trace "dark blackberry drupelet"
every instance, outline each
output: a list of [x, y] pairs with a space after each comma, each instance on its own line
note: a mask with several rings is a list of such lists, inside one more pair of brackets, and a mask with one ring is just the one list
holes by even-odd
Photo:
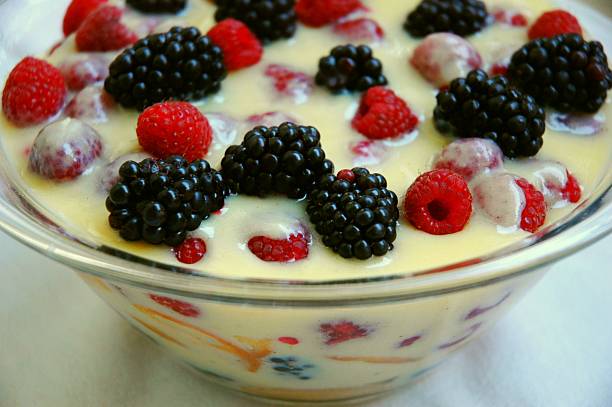
[[152, 244], [164, 243], [170, 246], [177, 246], [185, 240], [188, 231], [196, 230], [203, 220], [207, 219], [211, 213], [222, 208], [227, 191], [221, 174], [211, 168], [206, 160], [196, 160], [190, 163], [181, 156], [172, 156], [164, 160], [146, 159], [139, 163], [127, 161], [119, 169], [120, 179], [110, 190], [106, 203], [107, 209], [110, 213], [108, 220], [111, 227], [117, 230], [122, 238], [129, 241], [143, 240]]
[[480, 31], [487, 23], [488, 13], [484, 3], [479, 0], [424, 0], [413, 10], [408, 15], [403, 28], [410, 34], [415, 37], [423, 37], [435, 32], [451, 32], [463, 37]]
[[290, 38], [295, 34], [297, 26], [297, 18], [294, 10], [295, 0], [216, 0], [217, 8], [215, 15], [215, 20], [220, 21], [227, 18], [233, 18], [241, 21], [246, 24], [261, 41], [265, 44], [281, 38]]
[[457, 78], [452, 81], [448, 89], [437, 93], [437, 105], [434, 111], [434, 125], [441, 133], [452, 132], [455, 136], [465, 138], [473, 137], [488, 138], [497, 143], [507, 157], [533, 156], [539, 151], [543, 143], [542, 135], [545, 129], [545, 114], [543, 109], [538, 105], [533, 97], [509, 85], [508, 79], [502, 76], [490, 77], [482, 70], [473, 70], [464, 78]]
[[105, 89], [122, 106], [141, 110], [153, 104], [166, 100], [197, 100], [220, 89], [221, 83], [227, 74], [221, 49], [195, 27], [182, 28], [176, 27], [165, 33], [149, 35], [122, 52], [110, 65], [108, 77], [105, 81]]
[[381, 61], [373, 56], [371, 48], [365, 45], [349, 45], [337, 46], [332, 49], [330, 55], [320, 59], [317, 73], [315, 79], [317, 84], [325, 87], [334, 93], [338, 93], [344, 91], [364, 91], [373, 86], [386, 85], [387, 80], [383, 73], [383, 66]]
[[274, 192], [282, 194], [294, 199], [301, 199], [313, 188], [322, 175], [328, 174], [333, 171], [333, 163], [325, 158], [325, 153], [320, 144], [320, 134], [316, 128], [286, 122], [277, 127], [269, 127], [259, 126], [249, 131], [241, 144], [228, 147], [221, 162], [222, 171], [227, 184], [232, 192], [253, 195], [264, 196]]
[[149, 13], [177, 13], [185, 8], [187, 0], [127, 0], [126, 3], [130, 6], [142, 12]]
[[398, 199], [395, 193], [387, 188], [386, 178], [379, 174], [370, 174], [366, 168], [354, 168], [350, 170], [342, 170], [336, 175], [329, 174], [322, 177], [318, 185], [308, 196], [307, 213], [316, 230], [322, 237], [323, 243], [345, 258], [354, 257], [361, 260], [369, 259], [372, 255], [381, 256], [392, 250], [396, 234], [397, 222], [399, 218]]
[[607, 57], [600, 42], [594, 41], [585, 41], [579, 34], [563, 34], [550, 38], [539, 38], [528, 43], [513, 54], [508, 70], [507, 75], [514, 84], [535, 97], [540, 103], [551, 106], [561, 111], [567, 112], [571, 111], [593, 113], [599, 110], [607, 98], [607, 92], [612, 86], [612, 73], [608, 66]]

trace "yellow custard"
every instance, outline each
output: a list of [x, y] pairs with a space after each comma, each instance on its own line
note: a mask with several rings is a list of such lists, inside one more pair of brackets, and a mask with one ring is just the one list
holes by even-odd
[[[417, 230], [401, 218], [394, 249], [386, 255], [364, 261], [343, 259], [323, 245], [307, 218], [303, 203], [279, 197], [261, 198], [235, 196], [228, 198], [223, 212], [207, 220], [191, 235], [201, 237], [207, 242], [207, 253], [201, 261], [190, 267], [209, 274], [232, 278], [264, 278], [284, 280], [328, 280], [408, 273], [461, 261], [487, 254], [526, 237], [529, 233], [519, 230], [502, 230], [476, 209], [464, 230], [451, 235], [435, 236]], [[241, 122], [251, 115], [269, 112], [281, 112], [319, 130], [327, 157], [333, 161], [337, 170], [361, 164], [351, 150], [351, 146], [366, 139], [350, 127], [350, 121], [359, 103], [359, 94], [333, 96], [324, 88], [316, 87], [307, 99], [295, 100], [278, 95], [264, 72], [269, 64], [287, 65], [314, 76], [319, 58], [328, 54], [332, 47], [350, 42], [333, 33], [330, 27], [314, 29], [300, 25], [293, 39], [277, 41], [265, 47], [263, 58], [257, 65], [229, 74], [220, 92], [196, 103], [203, 113], [221, 112]], [[140, 151], [135, 130], [138, 113], [115, 106], [107, 111], [107, 121], [89, 123], [99, 132], [103, 142], [103, 155], [77, 180], [59, 183], [42, 178], [28, 170], [27, 150], [42, 127], [15, 128], [3, 115], [0, 119], [1, 141], [31, 198], [51, 218], [75, 236], [163, 263], [180, 265], [169, 247], [126, 242], [108, 225], [101, 179], [109, 162], [126, 154]], [[410, 56], [421, 41], [406, 34], [402, 27], [406, 14], [418, 4], [416, 0], [396, 1], [365, 1], [369, 9], [368, 17], [375, 19], [385, 30], [385, 40], [371, 43], [374, 55], [381, 60], [391, 88], [406, 101], [421, 121], [416, 133], [400, 139], [382, 142], [387, 154], [380, 163], [366, 164], [370, 171], [382, 173], [401, 201], [407, 188], [419, 174], [429, 170], [432, 160], [452, 139], [441, 134], [433, 127], [432, 116], [437, 90], [408, 63]], [[608, 124], [612, 109], [609, 100], [598, 112], [598, 118], [604, 121], [603, 128], [595, 135], [581, 136], [546, 128], [543, 147], [535, 158], [562, 162], [575, 176], [583, 187], [583, 197], [587, 197], [609, 163], [612, 140]], [[297, 262], [281, 264], [262, 262], [245, 247], [249, 238], [256, 235], [282, 236], [290, 225], [302, 224], [311, 229], [313, 240], [308, 258]], [[486, 67], [508, 56], [527, 41], [526, 28], [494, 23], [480, 32], [467, 38], [479, 52]], [[206, 1], [192, 1], [185, 12], [162, 23], [163, 27], [175, 25], [194, 25], [205, 34], [214, 24], [214, 4]], [[490, 11], [496, 7], [519, 10], [531, 21], [552, 5], [542, 0], [490, 0], [486, 3]], [[239, 143], [249, 127], [243, 123], [234, 140], [215, 140], [206, 159], [217, 169], [227, 145]], [[534, 161], [504, 160], [505, 171], [534, 180]], [[77, 50], [72, 35], [47, 60], [57, 66]], [[575, 208], [574, 204], [548, 210], [546, 225], [556, 222]]]

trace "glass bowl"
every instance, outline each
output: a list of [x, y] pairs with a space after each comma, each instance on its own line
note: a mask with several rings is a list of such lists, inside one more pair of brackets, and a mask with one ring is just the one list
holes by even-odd
[[[4, 151], [0, 151], [0, 229], [37, 251], [74, 269], [94, 291], [136, 328], [200, 372], [208, 379], [231, 389], [257, 397], [288, 401], [347, 401], [372, 397], [420, 378], [492, 324], [532, 287], [552, 263], [594, 242], [612, 231], [612, 160], [592, 193], [565, 218], [522, 241], [483, 257], [413, 274], [377, 275], [367, 279], [334, 281], [322, 283], [302, 281], [275, 281], [248, 279], [227, 279], [195, 273], [191, 270], [156, 263], [70, 235], [46, 217], [43, 210], [30, 198], [8, 161]], [[27, 8], [23, 8], [13, 21], [27, 20]], [[0, 44], [0, 55], [7, 54], [6, 45]]]

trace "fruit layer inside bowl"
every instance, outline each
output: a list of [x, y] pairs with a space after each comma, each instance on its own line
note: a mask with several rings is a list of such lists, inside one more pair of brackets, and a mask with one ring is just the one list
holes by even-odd
[[135, 1], [73, 0], [64, 19], [65, 38], [43, 55], [23, 59], [11, 72], [4, 84], [0, 140], [26, 194], [52, 219], [74, 235], [153, 260], [190, 267], [224, 277], [321, 280], [375, 276], [426, 269], [478, 257], [530, 236], [567, 215], [592, 189], [608, 166], [611, 148], [607, 94], [612, 78], [603, 49], [572, 14], [556, 9], [546, 1], [403, 1], [314, 0], [203, 1]]

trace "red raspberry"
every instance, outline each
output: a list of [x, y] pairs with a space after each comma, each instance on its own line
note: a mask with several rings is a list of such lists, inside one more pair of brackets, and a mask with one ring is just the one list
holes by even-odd
[[156, 103], [144, 110], [139, 116], [136, 130], [139, 142], [145, 151], [159, 158], [165, 158], [171, 155], [182, 155], [190, 161], [204, 157], [207, 153], [212, 140], [212, 130], [205, 116], [194, 106], [188, 102], [176, 101]]
[[357, 18], [359, 19], [350, 20], [337, 23], [332, 27], [335, 34], [345, 37], [349, 40], [358, 41], [375, 41], [382, 40], [385, 35], [384, 31], [380, 25], [375, 20], [368, 18]]
[[222, 49], [225, 63], [227, 70], [232, 71], [251, 66], [256, 64], [262, 59], [263, 49], [261, 43], [245, 24], [240, 21], [229, 18], [218, 23], [209, 30], [207, 34], [211, 39], [215, 43]]
[[320, 27], [332, 23], [353, 12], [364, 7], [360, 0], [298, 0], [295, 6], [295, 11], [299, 20], [305, 25], [315, 27]]
[[63, 22], [63, 31], [66, 36], [76, 31], [87, 16], [101, 5], [107, 2], [107, 0], [73, 0], [68, 7]]
[[291, 235], [286, 239], [274, 239], [264, 236], [257, 236], [253, 237], [249, 240], [247, 245], [250, 251], [256, 256], [262, 260], [270, 262], [292, 262], [302, 260], [308, 256], [309, 248], [309, 240], [301, 233]]
[[282, 95], [293, 97], [297, 103], [304, 103], [311, 93], [314, 86], [314, 81], [312, 77], [304, 73], [283, 65], [276, 64], [272, 64], [266, 67], [265, 72], [266, 76], [273, 79], [275, 89]]
[[521, 220], [520, 227], [524, 230], [533, 233], [541, 226], [544, 224], [546, 216], [546, 204], [543, 194], [538, 190], [524, 178], [517, 178], [515, 182], [523, 191], [525, 198], [525, 205], [521, 213]]
[[85, 88], [76, 94], [67, 105], [65, 111], [65, 115], [72, 118], [77, 118], [89, 122], [99, 123], [108, 121], [107, 113], [114, 105], [114, 101], [110, 95], [104, 91], [101, 85], [93, 85]]
[[411, 132], [416, 127], [419, 121], [417, 117], [413, 114], [407, 104], [391, 90], [381, 86], [370, 87], [362, 97], [358, 111], [352, 121], [353, 128], [368, 138], [373, 139], [393, 138]]
[[201, 313], [199, 309], [195, 306], [187, 302], [182, 301], [175, 299], [163, 296], [153, 294], [149, 294], [150, 298], [157, 303], [174, 311], [184, 316], [189, 317], [198, 317]]
[[490, 67], [489, 72], [490, 76], [502, 76], [507, 74], [508, 68], [507, 64], [497, 63], [495, 63]]
[[559, 34], [572, 33], [582, 34], [582, 29], [576, 17], [566, 11], [559, 9], [544, 12], [533, 24], [528, 31], [528, 35], [529, 39], [533, 39], [547, 37], [552, 37]]
[[19, 126], [24, 126], [41, 123], [58, 113], [62, 107], [67, 93], [64, 79], [57, 68], [45, 61], [31, 57], [26, 57], [14, 67], [7, 79], [2, 96], [2, 107], [5, 115], [11, 122]]
[[371, 330], [369, 328], [358, 325], [350, 321], [341, 321], [337, 322], [320, 324], [319, 330], [324, 336], [326, 345], [333, 345], [350, 340], [368, 336]]
[[199, 238], [188, 238], [182, 243], [174, 249], [175, 256], [179, 262], [187, 264], [192, 264], [196, 263], [201, 260], [204, 256], [206, 252], [206, 244], [204, 240]]
[[566, 184], [560, 191], [563, 198], [572, 203], [575, 203], [579, 201], [581, 197], [581, 187], [579, 183], [575, 177], [567, 170], [567, 180]]
[[108, 51], [119, 50], [132, 44], [138, 40], [138, 35], [131, 30], [120, 21], [123, 15], [123, 10], [118, 7], [110, 5], [100, 7], [91, 13], [83, 22], [76, 32], [76, 44], [79, 51]]
[[496, 22], [508, 24], [512, 26], [519, 27], [524, 27], [528, 24], [527, 19], [523, 14], [517, 13], [510, 10], [499, 9], [492, 13], [494, 17]]
[[405, 216], [409, 222], [417, 228], [431, 234], [440, 235], [455, 233], [461, 231], [467, 223], [472, 213], [472, 196], [465, 180], [461, 175], [446, 169], [438, 169], [421, 174], [408, 189], [406, 195], [404, 205]]
[[87, 86], [104, 80], [108, 75], [108, 68], [110, 61], [104, 56], [97, 54], [80, 54], [76, 59], [63, 63], [59, 68], [65, 79], [68, 89], [75, 91], [82, 90]]

